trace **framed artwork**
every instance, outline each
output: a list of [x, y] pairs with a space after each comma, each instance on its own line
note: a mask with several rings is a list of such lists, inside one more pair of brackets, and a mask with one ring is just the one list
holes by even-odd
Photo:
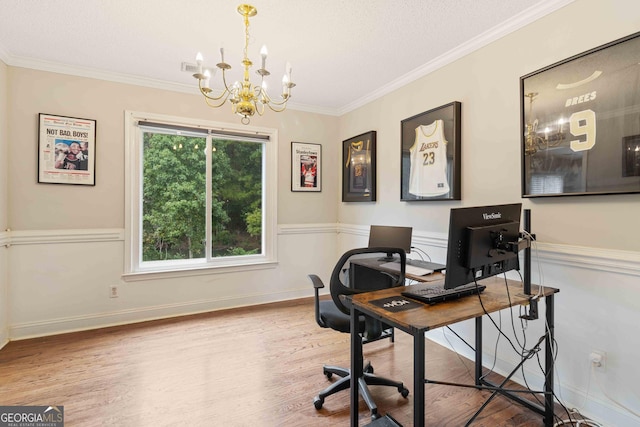
[[522, 169], [522, 197], [534, 197], [634, 193], [640, 192], [640, 70], [640, 32], [579, 54], [524, 76], [520, 78]]
[[38, 171], [38, 183], [69, 184], [95, 186], [96, 120], [60, 116], [39, 113]]
[[291, 187], [291, 191], [296, 192], [320, 192], [322, 179], [321, 165], [322, 160], [321, 152], [322, 148], [320, 144], [292, 142], [292, 152]]
[[342, 202], [370, 202], [376, 200], [376, 131], [370, 131], [343, 141], [343, 145]]
[[456, 101], [419, 114], [401, 121], [401, 201], [424, 201], [461, 200], [461, 103]]

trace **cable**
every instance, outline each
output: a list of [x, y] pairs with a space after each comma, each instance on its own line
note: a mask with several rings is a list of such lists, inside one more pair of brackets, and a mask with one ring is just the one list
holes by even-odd
[[[568, 420], [561, 420], [555, 423], [553, 427], [556, 427], [564, 425], [568, 425], [578, 427], [584, 426], [587, 427], [605, 427], [604, 425], [583, 416], [577, 409], [573, 408], [570, 412], [567, 410], [569, 418]], [[571, 419], [571, 414], [581, 417], [580, 419]]]
[[[463, 366], [467, 372], [470, 378], [474, 379], [474, 376], [471, 372], [459, 353], [458, 352], [453, 345], [446, 335], [445, 331], [443, 328], [442, 331], [443, 336], [449, 345], [456, 355], [457, 355], [458, 359]], [[457, 336], [458, 336], [455, 332], [453, 333]]]
[[424, 260], [423, 256], [422, 255], [426, 256], [429, 262], [432, 262], [431, 257], [423, 250], [417, 247], [413, 246], [411, 246], [411, 249], [415, 249], [422, 260]]
[[[521, 356], [524, 354], [518, 351], [518, 350], [509, 337], [504, 333], [491, 316], [486, 309], [482, 300], [481, 292], [477, 292], [477, 296], [482, 308], [485, 315], [489, 318], [500, 335], [504, 336], [504, 337], [509, 343], [515, 352]], [[477, 289], [479, 286], [477, 281], [475, 278], [475, 269], [472, 269], [474, 278], [474, 282]]]
[[591, 375], [593, 375], [596, 380], [596, 383], [604, 395], [606, 397], [619, 407], [627, 411], [635, 416], [635, 417], [640, 418], [640, 414], [632, 410], [616, 400], [611, 397], [602, 386], [594, 372], [595, 368], [593, 364], [591, 366]]

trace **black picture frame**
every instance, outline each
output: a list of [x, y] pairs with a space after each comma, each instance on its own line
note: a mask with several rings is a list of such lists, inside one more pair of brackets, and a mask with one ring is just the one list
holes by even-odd
[[343, 141], [342, 182], [342, 202], [367, 202], [376, 201], [376, 131], [369, 131]]
[[461, 102], [455, 101], [424, 112], [401, 121], [401, 189], [400, 200], [405, 201], [428, 201], [461, 200]]
[[82, 185], [95, 186], [96, 146], [96, 120], [39, 113], [38, 150], [38, 183]]
[[637, 148], [640, 130], [640, 42], [639, 32], [570, 57], [528, 74], [520, 78], [521, 122], [521, 193], [524, 198], [635, 193], [640, 192], [640, 177], [637, 154], [626, 151]]
[[291, 192], [322, 192], [322, 148], [321, 144], [297, 142], [291, 142]]

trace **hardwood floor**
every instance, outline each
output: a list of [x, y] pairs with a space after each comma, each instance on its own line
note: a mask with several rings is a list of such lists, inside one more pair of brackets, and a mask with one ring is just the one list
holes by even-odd
[[[347, 390], [329, 397], [319, 412], [313, 407], [312, 398], [330, 382], [322, 373], [323, 363], [344, 366], [349, 364], [349, 335], [319, 328], [314, 320], [313, 299], [304, 299], [62, 335], [11, 342], [0, 351], [0, 405], [64, 405], [66, 426], [320, 426], [349, 425], [349, 396]], [[395, 344], [385, 340], [365, 345], [365, 357], [373, 363], [376, 373], [404, 382], [411, 392], [406, 400], [394, 388], [372, 387], [373, 393], [381, 413], [389, 413], [404, 426], [412, 425], [412, 341], [410, 336], [398, 331]], [[490, 394], [470, 389], [428, 385], [426, 391], [428, 405], [427, 426], [462, 426]], [[541, 426], [543, 420], [540, 416], [501, 397], [496, 397], [472, 426]], [[427, 369], [438, 380], [472, 382], [472, 363], [464, 361], [445, 348], [427, 341]], [[360, 425], [368, 424], [370, 419], [366, 404], [360, 403]]]

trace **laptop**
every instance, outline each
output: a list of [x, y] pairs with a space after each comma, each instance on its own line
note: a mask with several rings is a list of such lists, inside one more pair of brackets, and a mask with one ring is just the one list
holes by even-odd
[[443, 283], [423, 283], [419, 284], [406, 286], [405, 291], [401, 292], [401, 295], [424, 303], [431, 304], [458, 299], [462, 297], [480, 293], [487, 287], [484, 285], [476, 285], [475, 283], [471, 283], [451, 289], [445, 289]]

